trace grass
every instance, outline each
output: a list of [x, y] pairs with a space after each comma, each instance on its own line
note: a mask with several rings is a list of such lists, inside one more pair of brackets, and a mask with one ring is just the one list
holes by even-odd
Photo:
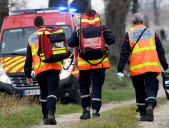
[[[7, 128], [11, 127], [14, 128], [18, 128], [29, 127], [38, 124], [42, 121], [41, 106], [33, 101], [32, 102], [32, 97], [24, 97], [20, 99], [15, 96], [8, 96], [1, 94], [0, 97], [0, 128]], [[110, 69], [106, 71], [106, 75], [105, 82], [103, 86], [102, 96], [103, 102], [104, 103], [108, 103], [114, 101], [118, 101], [130, 99], [134, 97], [134, 91], [132, 86], [131, 85], [131, 80], [125, 78], [121, 81], [117, 78], [116, 73], [111, 69]], [[57, 115], [68, 114], [72, 113], [81, 112], [82, 111], [81, 106], [73, 104], [61, 105], [63, 104], [57, 104], [56, 109], [57, 107], [56, 114]]]
[[[0, 97], [0, 128], [11, 128], [9, 127], [16, 128], [23, 128], [38, 124], [38, 123], [42, 121], [41, 106], [33, 101], [32, 102], [32, 97], [25, 97], [21, 98], [21, 99], [14, 96], [9, 96], [1, 94]], [[58, 104], [57, 107], [57, 115], [63, 114], [67, 114], [77, 112], [81, 110], [81, 107], [78, 105], [70, 104], [64, 105]]]
[[[101, 117], [96, 119], [90, 119], [85, 121], [81, 121], [71, 127], [74, 128], [134, 128], [138, 127], [138, 123], [139, 119], [136, 115], [139, 114], [136, 111], [136, 106], [135, 104], [131, 104], [131, 105], [124, 106], [115, 108], [109, 111], [103, 112], [101, 113]], [[163, 104], [166, 103], [166, 98], [158, 98], [157, 101], [159, 104]]]
[[169, 52], [169, 45], [167, 44], [163, 44], [164, 50], [165, 50], [165, 54], [168, 54]]

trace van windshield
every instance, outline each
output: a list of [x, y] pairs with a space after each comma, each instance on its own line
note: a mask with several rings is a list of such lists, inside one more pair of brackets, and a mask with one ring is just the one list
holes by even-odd
[[[26, 55], [26, 50], [28, 42], [28, 40], [29, 36], [35, 32], [35, 28], [33, 27], [29, 27], [31, 28], [25, 28], [9, 29], [4, 31], [2, 37], [1, 54], [4, 55]], [[69, 38], [71, 34], [71, 30], [70, 26], [52, 26], [55, 27], [62, 27], [64, 29], [66, 38], [68, 39]], [[71, 49], [70, 47], [70, 51], [72, 51]]]

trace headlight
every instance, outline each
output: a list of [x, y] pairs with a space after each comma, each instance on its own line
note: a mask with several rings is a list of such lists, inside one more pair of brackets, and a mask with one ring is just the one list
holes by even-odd
[[[71, 64], [71, 59], [67, 59], [65, 63], [63, 66], [65, 67], [62, 69], [61, 74], [60, 74], [60, 80], [64, 79], [70, 76], [72, 72], [72, 68], [74, 67], [72, 65], [68, 68], [68, 67]], [[64, 68], [66, 68], [64, 69]], [[68, 69], [67, 68], [68, 68]]]
[[0, 81], [3, 83], [11, 84], [11, 80], [10, 79], [6, 74], [4, 71], [4, 70], [1, 64], [0, 65]]

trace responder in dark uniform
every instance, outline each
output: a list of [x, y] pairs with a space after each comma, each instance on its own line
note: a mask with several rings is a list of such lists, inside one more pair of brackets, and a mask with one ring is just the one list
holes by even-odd
[[43, 117], [43, 121], [45, 125], [47, 124], [52, 125], [56, 125], [56, 122], [54, 114], [55, 114], [56, 106], [57, 94], [56, 96], [58, 86], [59, 84], [59, 74], [62, 68], [62, 64], [61, 62], [53, 63], [45, 63], [41, 61], [37, 51], [38, 51], [38, 33], [39, 33], [44, 30], [43, 25], [44, 27], [44, 21], [42, 17], [41, 16], [37, 16], [34, 20], [34, 25], [36, 29], [36, 33], [32, 34], [28, 40], [29, 43], [27, 49], [27, 54], [24, 69], [27, 79], [27, 83], [30, 84], [34, 83], [33, 82], [31, 75], [32, 67], [32, 62], [33, 64], [33, 68], [37, 77], [38, 82], [40, 87], [41, 98], [40, 102], [41, 101]]
[[[147, 27], [143, 25], [143, 17], [141, 14], [137, 13], [133, 15], [132, 20], [134, 27], [130, 28], [128, 32], [126, 33], [124, 41], [122, 47], [121, 54], [117, 70], [118, 71], [117, 75], [121, 78], [124, 76], [123, 71], [124, 67], [128, 60], [129, 56], [130, 56], [130, 72], [133, 84], [135, 89], [136, 95], [136, 103], [138, 107], [137, 111], [140, 112], [140, 121], [153, 121], [154, 119], [153, 110], [157, 103], [156, 98], [159, 86], [158, 87], [158, 82], [157, 75], [161, 73], [160, 64], [161, 63], [164, 70], [168, 72], [169, 72], [168, 68], [168, 64], [165, 57], [165, 53], [163, 47], [159, 38], [152, 28], [148, 28], [146, 29], [137, 43], [134, 48], [134, 45], [137, 40], [143, 31], [143, 30]], [[132, 47], [134, 49], [131, 51]]]
[[[90, 107], [92, 104], [92, 110], [93, 108], [92, 114], [93, 118], [98, 117], [100, 116], [99, 112], [101, 107], [102, 99], [101, 101], [101, 96], [102, 86], [104, 82], [105, 76], [105, 69], [106, 69], [110, 68], [110, 64], [107, 57], [106, 58], [102, 63], [96, 66], [93, 66], [88, 63], [82, 59], [83, 58], [78, 57], [78, 66], [80, 71], [79, 72], [80, 76], [79, 80], [81, 97], [81, 104], [83, 109], [83, 113], [80, 117], [80, 119], [89, 119], [90, 117]], [[111, 31], [107, 27], [103, 26], [102, 29], [104, 33], [103, 34], [105, 41], [107, 45], [110, 45], [116, 42], [114, 36]], [[69, 48], [70, 47], [75, 47], [79, 46], [79, 36], [78, 38], [79, 33], [74, 31], [68, 41]], [[90, 95], [90, 86], [92, 83], [92, 91]]]

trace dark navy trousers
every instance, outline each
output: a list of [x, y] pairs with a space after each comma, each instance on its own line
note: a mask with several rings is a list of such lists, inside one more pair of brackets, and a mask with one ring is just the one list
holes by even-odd
[[45, 119], [47, 116], [48, 110], [52, 110], [54, 113], [56, 109], [57, 93], [57, 89], [59, 85], [59, 75], [60, 71], [58, 70], [50, 69], [52, 70], [48, 70], [41, 73], [37, 75], [38, 82], [40, 87], [41, 99], [40, 99], [42, 107], [42, 112]]
[[[102, 86], [104, 82], [105, 76], [105, 69], [103, 68], [100, 69], [83, 70], [81, 70], [79, 71], [80, 75], [79, 82], [80, 86], [81, 100], [81, 104], [83, 109], [87, 107], [90, 107], [92, 104], [92, 109], [95, 110], [99, 111], [101, 107], [102, 100], [101, 96]], [[92, 84], [91, 89], [92, 87], [92, 91], [90, 93], [90, 85]]]
[[159, 88], [157, 76], [155, 72], [148, 72], [140, 75], [132, 76], [132, 80], [134, 88], [135, 88], [136, 98], [136, 103], [138, 107], [137, 111], [145, 111], [146, 107], [148, 103], [153, 103], [155, 107], [157, 103], [156, 100], [156, 98], [158, 91]]

